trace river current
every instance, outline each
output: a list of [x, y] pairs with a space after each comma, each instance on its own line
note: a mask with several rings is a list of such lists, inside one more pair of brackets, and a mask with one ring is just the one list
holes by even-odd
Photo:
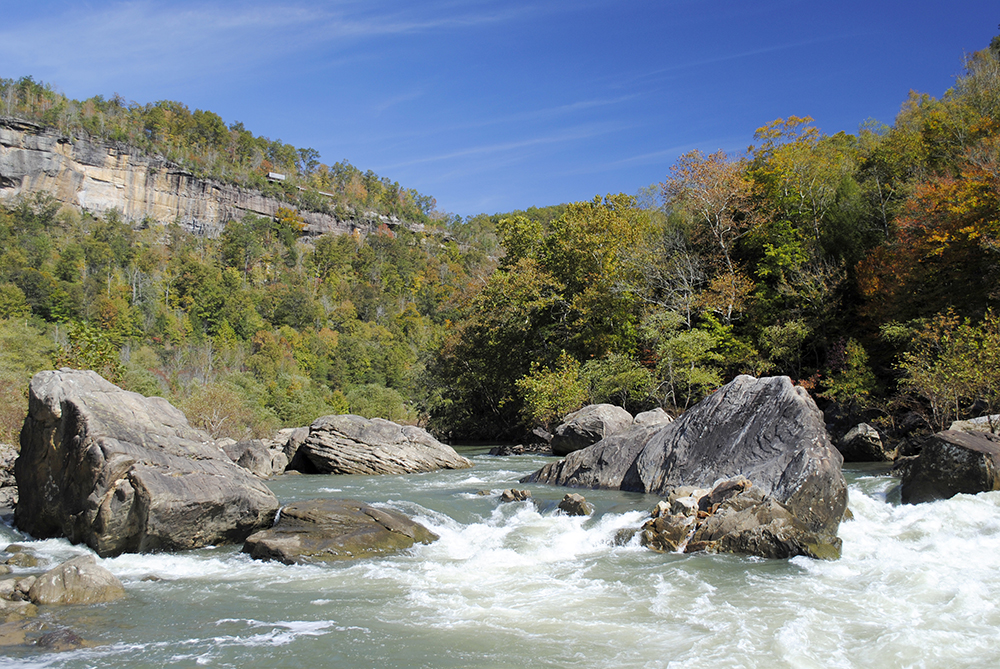
[[[125, 583], [127, 599], [106, 606], [43, 608], [40, 617], [94, 642], [93, 648], [49, 654], [28, 648], [0, 648], [0, 669], [103, 667], [379, 667], [688, 667], [865, 667], [1000, 667], [1000, 492], [913, 506], [898, 504], [897, 481], [876, 468], [847, 469], [853, 518], [842, 523], [843, 557], [835, 562], [798, 558], [782, 561], [733, 556], [657, 554], [634, 544], [615, 545], [618, 529], [638, 526], [658, 500], [654, 497], [609, 491], [581, 491], [597, 509], [593, 517], [567, 517], [554, 508], [568, 489], [517, 484], [518, 479], [551, 460], [537, 456], [491, 457], [472, 450], [475, 469], [402, 476], [282, 476], [268, 483], [282, 502], [319, 497], [353, 498], [406, 512], [440, 536], [439, 541], [388, 557], [320, 566], [293, 566], [256, 562], [229, 546], [173, 554], [127, 555], [99, 561]], [[27, 543], [49, 567], [87, 550], [60, 540], [29, 541], [10, 527], [0, 527], [0, 541]], [[508, 487], [531, 488], [535, 502], [498, 503], [499, 492]]]

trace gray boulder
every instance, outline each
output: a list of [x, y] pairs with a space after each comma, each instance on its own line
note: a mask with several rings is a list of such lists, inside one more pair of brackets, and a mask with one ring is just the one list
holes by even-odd
[[916, 503], [949, 498], [959, 493], [971, 494], [1000, 489], [1000, 437], [991, 433], [983, 432], [969, 433], [950, 430], [932, 435], [925, 440], [919, 455], [903, 469], [901, 484], [901, 498], [904, 503]]
[[20, 498], [15, 513], [16, 526], [38, 538], [65, 537], [75, 543], [85, 543], [102, 556], [131, 552], [184, 549], [240, 541], [257, 529], [270, 525], [278, 506], [277, 499], [258, 479], [232, 462], [207, 434], [190, 426], [182, 413], [162, 398], [148, 398], [120, 389], [91, 371], [65, 370], [41, 372], [32, 379], [29, 390], [29, 410], [21, 435], [21, 453], [14, 466]]
[[881, 436], [877, 430], [866, 423], [860, 423], [847, 432], [838, 443], [838, 448], [846, 462], [891, 462], [895, 455], [895, 449], [888, 449], [884, 446]]
[[625, 430], [632, 425], [633, 416], [624, 409], [610, 404], [587, 405], [576, 412], [568, 414], [554, 432], [550, 443], [553, 454], [557, 456], [563, 456], [590, 446], [605, 438]]
[[224, 445], [223, 449], [233, 462], [261, 478], [268, 478], [274, 475], [283, 473], [289, 462], [281, 447], [276, 447], [262, 440], [245, 440]]
[[[787, 377], [755, 378], [741, 375], [666, 426], [651, 427], [636, 426], [624, 434], [616, 435], [540, 469], [521, 482], [529, 482], [626, 490], [667, 496], [683, 487], [712, 488], [718, 480], [745, 477], [763, 500], [772, 500], [781, 505], [804, 531], [829, 538], [832, 543], [847, 506], [847, 486], [841, 470], [842, 458], [830, 442], [821, 413], [804, 389], [794, 386]], [[723, 549], [731, 544], [712, 538], [714, 548]]]
[[458, 455], [452, 448], [438, 441], [423, 429], [413, 426], [404, 426], [382, 419], [367, 419], [354, 415], [332, 415], [317, 419], [310, 428], [309, 435], [299, 448], [296, 457], [303, 457], [314, 472], [334, 474], [400, 474], [432, 471], [442, 469], [459, 469], [471, 467], [472, 462]]
[[110, 602], [123, 598], [125, 594], [122, 584], [111, 572], [96, 563], [93, 555], [87, 554], [72, 559], [52, 569], [37, 577], [28, 592], [31, 601], [35, 604], [45, 605], [90, 604]]
[[415, 543], [429, 543], [439, 538], [423, 526], [395, 511], [375, 508], [354, 500], [316, 499], [293, 503], [282, 508], [279, 519], [273, 528], [255, 533], [246, 539], [243, 550], [255, 559], [280, 561], [286, 564], [337, 561], [382, 555], [411, 547]]
[[654, 409], [636, 414], [633, 420], [633, 425], [665, 425], [673, 422], [673, 418], [663, 409], [659, 407]]
[[1000, 415], [988, 415], [964, 420], [953, 421], [948, 430], [967, 432], [991, 432], [995, 433], [1000, 432]]

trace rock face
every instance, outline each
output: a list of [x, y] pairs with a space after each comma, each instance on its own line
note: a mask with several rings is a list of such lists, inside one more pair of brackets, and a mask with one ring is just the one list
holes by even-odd
[[[772, 500], [783, 507], [803, 530], [834, 539], [847, 502], [847, 487], [841, 471], [842, 457], [830, 443], [821, 414], [805, 390], [794, 386], [787, 377], [756, 378], [740, 376], [666, 426], [637, 426], [571, 455], [528, 476], [522, 482], [629, 490], [666, 496], [680, 487], [711, 488], [720, 479], [746, 478], [763, 503]], [[723, 550], [728, 544], [715, 537], [714, 546]]]
[[932, 435], [927, 438], [919, 455], [905, 468], [901, 483], [901, 495], [903, 503], [916, 503], [949, 498], [959, 493], [971, 494], [1000, 489], [1000, 437], [986, 432], [968, 433], [949, 430]]
[[620, 407], [608, 404], [599, 404], [587, 406], [566, 416], [561, 424], [555, 430], [550, 443], [553, 455], [562, 456], [587, 447], [605, 438], [627, 429], [633, 422], [633, 416]]
[[880, 435], [876, 429], [866, 423], [860, 423], [849, 431], [838, 443], [838, 448], [846, 462], [889, 462], [893, 460], [895, 454], [894, 449], [886, 449]]
[[382, 419], [367, 419], [353, 415], [332, 415], [317, 419], [311, 426], [309, 435], [299, 448], [296, 457], [303, 457], [316, 472], [338, 474], [399, 474], [432, 471], [440, 469], [459, 469], [471, 467], [473, 463], [459, 455], [450, 447], [439, 442], [423, 429], [412, 426], [404, 426]]
[[33, 603], [46, 605], [91, 604], [115, 601], [124, 597], [125, 591], [120, 581], [108, 570], [97, 564], [93, 556], [88, 554], [74, 558], [38, 576], [29, 589], [29, 597]]
[[[150, 156], [135, 148], [123, 144], [67, 137], [52, 129], [16, 119], [0, 118], [0, 201], [41, 191], [51, 195], [60, 202], [99, 215], [116, 208], [127, 221], [155, 220], [162, 223], [177, 221], [189, 230], [215, 236], [229, 220], [237, 220], [248, 213], [272, 218], [280, 207], [288, 207], [287, 203], [265, 196], [259, 191], [196, 176], [160, 157]], [[363, 233], [374, 230], [382, 224], [422, 229], [420, 224], [407, 224], [394, 218], [367, 212], [345, 220], [320, 212], [300, 211], [310, 234], [329, 232], [345, 234], [357, 230]]]
[[74, 543], [86, 543], [103, 557], [122, 553], [195, 548], [206, 545], [241, 541], [254, 530], [270, 525], [278, 506], [276, 498], [259, 480], [230, 461], [205, 433], [191, 427], [180, 411], [161, 398], [149, 398], [117, 388], [92, 371], [65, 370], [41, 372], [32, 379], [29, 391], [29, 412], [21, 433], [21, 453], [15, 465], [20, 499], [14, 515], [17, 527], [39, 538], [64, 536]]
[[375, 556], [409, 548], [415, 543], [429, 543], [439, 538], [421, 525], [395, 511], [375, 508], [354, 500], [317, 499], [289, 504], [281, 509], [280, 518], [273, 528], [255, 533], [246, 540], [243, 550], [255, 559], [280, 561], [286, 564], [333, 561]]

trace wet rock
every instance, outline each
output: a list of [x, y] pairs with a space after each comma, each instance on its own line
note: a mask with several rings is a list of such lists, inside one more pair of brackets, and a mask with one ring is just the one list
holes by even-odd
[[147, 398], [118, 388], [91, 371], [62, 370], [38, 373], [29, 387], [29, 411], [21, 435], [22, 451], [14, 466], [21, 498], [14, 514], [17, 527], [39, 538], [64, 536], [74, 543], [85, 543], [102, 556], [131, 552], [184, 549], [240, 541], [254, 530], [270, 524], [278, 505], [276, 498], [261, 482], [229, 459], [205, 433], [190, 426], [181, 412], [161, 398]]
[[471, 467], [472, 462], [458, 455], [452, 448], [438, 441], [423, 429], [413, 426], [404, 426], [382, 419], [367, 419], [353, 415], [331, 415], [319, 419], [312, 424], [309, 435], [298, 451], [317, 473], [346, 474], [400, 474], [432, 471], [442, 469], [461, 469]]
[[506, 503], [524, 501], [531, 499], [531, 493], [529, 490], [507, 489], [500, 494], [500, 503]]
[[29, 633], [36, 631], [38, 627], [37, 623], [20, 620], [14, 621], [6, 621], [0, 625], [0, 647], [9, 646], [16, 646], [25, 644]]
[[424, 527], [396, 511], [375, 508], [354, 500], [317, 499], [298, 502], [282, 507], [279, 519], [273, 528], [250, 535], [242, 549], [255, 559], [279, 561], [288, 564], [335, 561], [382, 555], [411, 547], [415, 543], [429, 543], [439, 538]]
[[908, 461], [906, 466], [901, 469], [901, 498], [904, 503], [916, 503], [949, 498], [960, 493], [972, 494], [1000, 489], [1000, 436], [985, 432], [969, 433], [949, 430], [932, 435], [925, 440], [919, 455]]
[[9, 623], [23, 620], [37, 616], [37, 606], [29, 601], [17, 599], [13, 600], [4, 599], [0, 599], [0, 620], [4, 623]]
[[590, 446], [605, 438], [623, 431], [632, 425], [633, 417], [623, 408], [608, 404], [598, 404], [586, 406], [566, 416], [554, 432], [550, 445], [554, 455], [563, 456]]
[[14, 566], [24, 568], [31, 568], [39, 566], [39, 561], [37, 557], [27, 552], [15, 552], [3, 561], [5, 565]]
[[32, 603], [50, 605], [91, 604], [115, 601], [124, 597], [125, 591], [120, 581], [108, 570], [97, 564], [93, 555], [87, 554], [72, 559], [40, 575], [30, 587], [28, 594]]
[[[847, 504], [847, 486], [841, 470], [842, 458], [830, 442], [821, 413], [803, 388], [793, 386], [787, 377], [756, 378], [741, 375], [666, 426], [647, 428], [637, 426], [551, 464], [521, 480], [525, 482], [618, 489], [669, 496], [675, 490], [686, 487], [712, 488], [718, 480], [745, 478], [764, 499], [774, 499], [795, 521], [792, 529], [810, 534], [797, 545], [804, 546], [818, 536], [832, 545]], [[752, 540], [738, 544], [755, 551]], [[768, 556], [779, 551], [762, 548]]]
[[569, 493], [559, 502], [558, 508], [568, 515], [573, 516], [584, 516], [591, 515], [594, 511], [594, 507], [581, 495], [574, 493]]
[[666, 512], [667, 504], [658, 505], [642, 528], [641, 544], [659, 552], [716, 552], [749, 554], [762, 557], [782, 559], [802, 555], [823, 559], [833, 559], [840, 556], [841, 540], [832, 535], [812, 532], [772, 497], [767, 497], [759, 490], [747, 485], [747, 479], [735, 479], [721, 482], [698, 500], [699, 511], [693, 515], [689, 513], [677, 514]]
[[65, 628], [45, 633], [36, 640], [35, 645], [40, 648], [53, 652], [63, 652], [91, 646], [92, 644], [86, 641], [71, 630]]
[[895, 456], [895, 449], [888, 449], [883, 443], [882, 437], [876, 429], [866, 423], [860, 423], [847, 432], [837, 445], [846, 462], [891, 462]]

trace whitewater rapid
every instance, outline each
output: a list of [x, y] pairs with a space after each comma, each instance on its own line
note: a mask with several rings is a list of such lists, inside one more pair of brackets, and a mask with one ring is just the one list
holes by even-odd
[[[282, 501], [319, 497], [351, 497], [405, 511], [440, 536], [437, 542], [386, 558], [323, 566], [291, 566], [253, 561], [230, 546], [176, 554], [126, 555], [100, 561], [126, 584], [127, 599], [111, 605], [44, 610], [42, 619], [52, 625], [66, 625], [97, 646], [55, 655], [22, 648], [0, 649], [0, 667], [706, 667], [987, 667], [1000, 665], [1000, 577], [1000, 492], [913, 506], [899, 505], [893, 478], [873, 471], [849, 471], [851, 520], [842, 523], [843, 558], [828, 562], [801, 558], [779, 561], [732, 556], [659, 554], [614, 540], [621, 529], [639, 526], [656, 498], [608, 491], [583, 491], [598, 509], [593, 518], [567, 517], [554, 509], [566, 489], [533, 486], [535, 501], [499, 504], [499, 492], [546, 461], [537, 457], [494, 458], [476, 454], [474, 470], [393, 477], [287, 476], [270, 484]], [[86, 551], [59, 539], [27, 543], [50, 565]], [[12, 528], [1, 528], [2, 540], [25, 542]]]

